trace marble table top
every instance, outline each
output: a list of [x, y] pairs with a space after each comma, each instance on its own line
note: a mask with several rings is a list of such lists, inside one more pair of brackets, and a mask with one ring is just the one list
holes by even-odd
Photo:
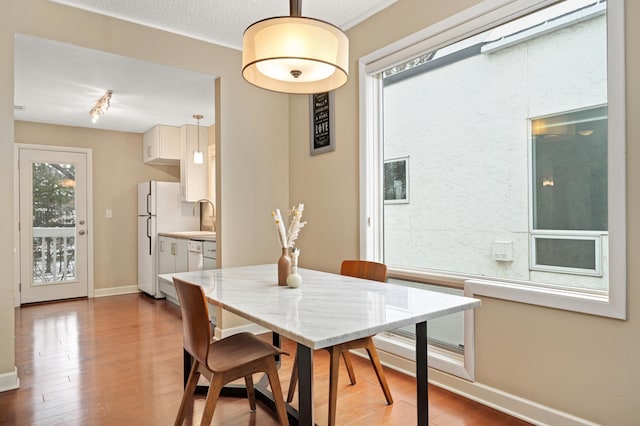
[[170, 280], [174, 277], [203, 286], [208, 300], [214, 304], [313, 349], [318, 349], [439, 317], [480, 306], [480, 300], [471, 298], [355, 278], [312, 270], [297, 268], [302, 280], [300, 287], [295, 289], [277, 285], [277, 264], [260, 265], [160, 275], [162, 279]]

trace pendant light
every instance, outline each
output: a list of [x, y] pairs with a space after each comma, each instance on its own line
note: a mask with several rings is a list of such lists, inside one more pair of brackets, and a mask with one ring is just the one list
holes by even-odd
[[246, 81], [256, 86], [272, 91], [296, 94], [309, 94], [327, 92], [338, 88], [345, 84], [348, 78], [349, 42], [345, 33], [337, 27], [324, 21], [301, 16], [301, 0], [290, 0], [290, 16], [275, 17], [255, 22], [244, 31], [243, 44], [242, 74]]
[[193, 160], [194, 164], [198, 164], [200, 165], [204, 163], [204, 155], [202, 151], [200, 149], [200, 131], [199, 122], [203, 117], [203, 115], [195, 114], [197, 115], [193, 115], [193, 118], [197, 120], [197, 150], [193, 152]]

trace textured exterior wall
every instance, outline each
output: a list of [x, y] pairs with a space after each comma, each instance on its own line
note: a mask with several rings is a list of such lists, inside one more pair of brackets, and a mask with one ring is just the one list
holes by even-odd
[[[385, 160], [409, 155], [409, 204], [386, 204], [384, 210], [385, 234], [385, 262], [392, 265], [402, 265], [496, 277], [540, 281], [606, 289], [607, 275], [596, 277], [529, 271], [530, 150], [528, 120], [538, 116], [559, 113], [606, 103], [606, 40], [602, 36], [606, 30], [606, 17], [601, 15], [589, 20], [497, 51], [481, 54], [384, 87], [384, 116]], [[497, 261], [492, 258], [492, 244], [495, 240], [513, 242], [513, 262]]]

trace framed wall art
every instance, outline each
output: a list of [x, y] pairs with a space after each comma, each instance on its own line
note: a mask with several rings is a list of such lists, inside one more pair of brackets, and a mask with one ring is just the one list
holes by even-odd
[[311, 126], [310, 139], [310, 154], [315, 155], [335, 150], [334, 129], [334, 92], [326, 92], [317, 94], [310, 95], [310, 122]]

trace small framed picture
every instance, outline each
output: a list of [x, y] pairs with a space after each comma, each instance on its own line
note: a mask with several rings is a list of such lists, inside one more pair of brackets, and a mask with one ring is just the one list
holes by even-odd
[[384, 204], [396, 204], [409, 203], [409, 156], [405, 157], [386, 160], [384, 162], [383, 177], [384, 175]]
[[334, 131], [334, 92], [326, 92], [317, 94], [310, 95], [310, 123], [311, 127], [310, 138], [310, 154], [315, 155], [335, 150]]

